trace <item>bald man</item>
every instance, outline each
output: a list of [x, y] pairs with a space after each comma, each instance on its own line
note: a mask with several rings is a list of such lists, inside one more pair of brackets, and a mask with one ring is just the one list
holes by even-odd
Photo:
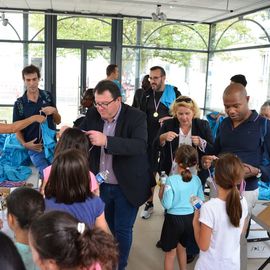
[[[244, 163], [246, 187], [244, 193], [244, 195], [248, 203], [249, 211], [253, 208], [258, 197], [258, 180], [268, 181], [270, 178], [270, 165], [266, 166], [261, 164], [262, 160], [263, 148], [261, 143], [262, 131], [262, 126], [264, 126], [266, 120], [262, 117], [254, 110], [250, 110], [248, 105], [250, 97], [247, 94], [245, 87], [239, 83], [235, 83], [229, 85], [225, 90], [223, 94], [223, 103], [228, 117], [224, 119], [219, 128], [214, 145], [214, 150], [205, 148], [208, 153], [212, 152], [216, 155], [223, 153], [230, 152], [236, 154]], [[270, 124], [268, 119], [267, 121], [267, 136], [264, 137], [264, 142], [270, 154]], [[243, 244], [241, 240], [241, 255], [245, 259], [241, 259], [241, 270], [246, 269], [246, 252], [243, 252]], [[211, 157], [204, 157], [202, 162], [204, 167], [208, 167], [210, 163]]]
[[[258, 180], [262, 178], [262, 180], [268, 180], [270, 177], [270, 166], [264, 166], [261, 164], [262, 158], [261, 135], [261, 128], [264, 123], [265, 119], [258, 115], [258, 113], [254, 110], [250, 110], [248, 104], [250, 98], [247, 94], [245, 87], [238, 83], [228, 85], [223, 94], [223, 101], [226, 113], [227, 113], [228, 117], [224, 119], [218, 131], [216, 140], [214, 145], [214, 149], [205, 149], [217, 155], [221, 153], [231, 152], [237, 155], [245, 164], [246, 193], [249, 207], [253, 206], [257, 198], [258, 192]], [[270, 154], [270, 136], [266, 136], [264, 141]], [[270, 134], [270, 125], [268, 121], [267, 126], [267, 134]]]

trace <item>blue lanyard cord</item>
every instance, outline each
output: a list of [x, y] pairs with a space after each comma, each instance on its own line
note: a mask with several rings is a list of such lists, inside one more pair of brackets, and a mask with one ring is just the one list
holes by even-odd
[[[41, 143], [43, 139], [42, 138], [42, 132], [41, 127], [41, 123], [39, 123], [39, 128], [38, 137], [39, 143]], [[42, 111], [38, 112], [41, 114], [39, 115], [42, 115]]]

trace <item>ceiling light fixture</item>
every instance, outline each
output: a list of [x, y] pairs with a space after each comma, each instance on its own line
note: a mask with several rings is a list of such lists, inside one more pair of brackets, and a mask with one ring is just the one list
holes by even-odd
[[4, 11], [0, 17], [0, 21], [1, 21], [3, 26], [7, 26], [9, 22], [7, 18], [5, 18], [5, 14]]
[[152, 13], [152, 17], [153, 21], [166, 21], [167, 17], [166, 14], [160, 11], [161, 7], [161, 6], [162, 5], [158, 4], [156, 9], [156, 13], [154, 12]]

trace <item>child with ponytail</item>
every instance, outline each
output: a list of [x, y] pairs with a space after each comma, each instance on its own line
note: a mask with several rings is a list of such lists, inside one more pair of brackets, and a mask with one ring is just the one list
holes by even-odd
[[187, 270], [186, 247], [188, 242], [195, 242], [192, 224], [194, 210], [190, 200], [192, 195], [197, 196], [202, 200], [204, 200], [203, 191], [201, 181], [198, 176], [191, 174], [190, 168], [197, 164], [198, 157], [196, 149], [189, 145], [181, 145], [177, 150], [175, 156], [175, 160], [177, 164], [178, 174], [174, 174], [167, 178], [165, 185], [161, 184], [159, 195], [162, 204], [166, 211], [165, 219], [163, 224], [160, 243], [162, 249], [165, 253], [164, 270], [173, 270], [175, 257], [177, 253], [177, 256], [180, 270]]
[[117, 268], [118, 260], [118, 251], [116, 243], [113, 236], [97, 228], [91, 229], [84, 223], [79, 222], [76, 218], [67, 213], [58, 211], [52, 211], [45, 214], [33, 222], [30, 228], [29, 235], [29, 239], [34, 261], [40, 270], [52, 269], [53, 270], [114, 270]]
[[204, 204], [199, 211], [195, 211], [193, 223], [195, 238], [200, 249], [200, 254], [194, 270], [226, 270], [240, 270], [240, 237], [244, 227], [246, 218], [248, 214], [248, 210], [247, 203], [244, 197], [242, 197], [237, 187], [244, 178], [244, 168], [239, 158], [232, 154], [225, 154], [216, 160], [215, 169], [215, 181], [217, 185], [218, 193], [218, 197], [212, 199]]

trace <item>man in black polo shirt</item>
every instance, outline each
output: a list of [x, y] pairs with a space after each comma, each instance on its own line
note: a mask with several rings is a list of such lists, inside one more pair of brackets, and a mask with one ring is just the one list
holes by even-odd
[[[59, 124], [61, 121], [61, 117], [58, 112], [50, 92], [44, 90], [40, 90], [38, 87], [40, 78], [40, 72], [38, 68], [33, 65], [29, 65], [24, 68], [22, 72], [22, 76], [26, 87], [26, 90], [22, 97], [18, 98], [14, 104], [13, 115], [13, 122], [25, 119], [33, 115], [38, 115], [41, 113], [47, 116], [48, 126], [51, 129], [55, 129], [55, 124]], [[42, 138], [39, 123], [34, 123], [20, 131], [16, 132], [17, 138], [20, 142], [28, 151], [28, 153], [34, 166], [38, 168], [40, 178], [43, 179], [43, 169], [50, 165], [50, 162], [46, 159], [45, 154], [42, 143]]]
[[[268, 181], [270, 178], [270, 165], [263, 165], [262, 162], [263, 158], [262, 135], [262, 127], [266, 121], [254, 110], [250, 110], [248, 105], [249, 97], [244, 86], [239, 83], [233, 83], [226, 88], [223, 94], [223, 103], [228, 117], [223, 120], [219, 128], [214, 145], [214, 149], [208, 149], [206, 146], [206, 152], [216, 154], [230, 152], [235, 154], [244, 162], [246, 187], [243, 193], [248, 203], [249, 211], [253, 208], [258, 197], [258, 180]], [[264, 136], [264, 141], [269, 154], [270, 152], [270, 124], [268, 119], [267, 121], [266, 132], [267, 136]], [[208, 168], [213, 160], [214, 156], [204, 156], [202, 161], [203, 167]], [[245, 260], [241, 260], [241, 269], [246, 269], [246, 254], [243, 249], [243, 240], [241, 240], [241, 256], [245, 256]]]
[[[267, 180], [270, 176], [270, 166], [261, 165], [262, 159], [263, 149], [261, 146], [261, 133], [262, 121], [266, 121], [254, 110], [250, 110], [248, 106], [249, 97], [244, 86], [238, 83], [228, 85], [223, 94], [223, 100], [226, 112], [228, 117], [223, 120], [218, 131], [214, 146], [214, 150], [206, 148], [206, 151], [211, 152], [217, 155], [221, 153], [231, 152], [237, 155], [245, 164], [245, 178], [246, 184], [245, 193], [250, 209], [254, 204], [258, 195], [258, 179]], [[265, 136], [264, 142], [270, 153], [270, 136]], [[208, 161], [212, 158], [206, 155], [203, 160], [204, 165], [209, 165]], [[266, 133], [270, 135], [270, 125], [268, 122]]]

